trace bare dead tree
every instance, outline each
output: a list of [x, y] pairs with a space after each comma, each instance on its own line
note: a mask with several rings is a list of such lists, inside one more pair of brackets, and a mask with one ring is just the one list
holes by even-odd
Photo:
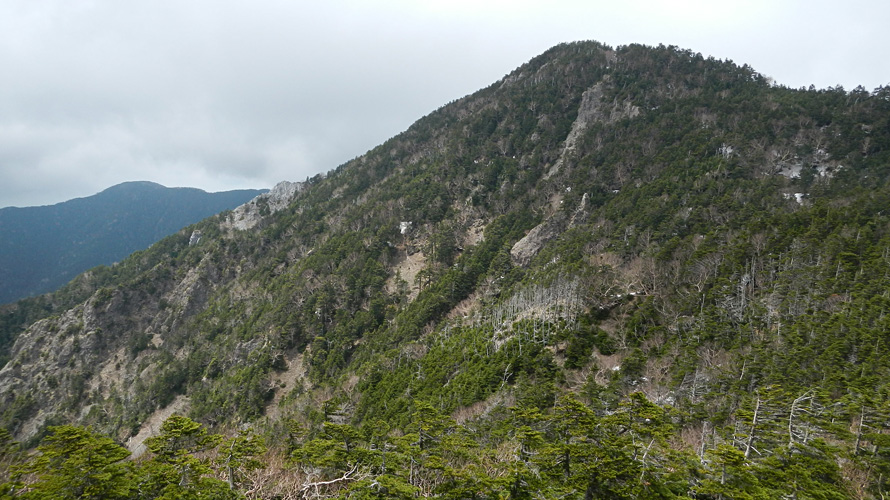
[[358, 465], [354, 465], [350, 470], [346, 472], [340, 477], [324, 481], [316, 481], [304, 483], [299, 490], [299, 498], [311, 498], [316, 499], [325, 498], [329, 498], [337, 495], [339, 489], [338, 486], [342, 483], [364, 479], [370, 476], [367, 472], [359, 472]]

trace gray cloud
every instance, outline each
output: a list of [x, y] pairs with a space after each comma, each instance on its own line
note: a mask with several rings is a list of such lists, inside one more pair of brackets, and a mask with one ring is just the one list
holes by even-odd
[[326, 2], [171, 0], [148, 2], [100, 0], [89, 2], [11, 0], [0, 5], [0, 206], [45, 204], [87, 195], [124, 180], [152, 180], [170, 186], [188, 185], [213, 190], [270, 186], [280, 180], [298, 180], [330, 169], [384, 141], [439, 106], [487, 85], [559, 41], [594, 39], [613, 45], [630, 43], [671, 44], [747, 64], [789, 86], [865, 85], [867, 89], [890, 83], [890, 36], [881, 24], [890, 15], [882, 2], [739, 2], [633, 0], [626, 2], [525, 1], [407, 0]]

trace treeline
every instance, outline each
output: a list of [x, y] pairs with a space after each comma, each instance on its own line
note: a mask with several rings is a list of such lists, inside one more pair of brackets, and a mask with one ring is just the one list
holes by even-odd
[[[189, 396], [189, 417], [219, 433], [249, 421], [270, 445], [264, 454], [255, 438], [257, 464], [222, 458], [240, 445], [212, 436], [203, 448], [181, 448], [192, 476], [174, 476], [160, 451], [129, 461], [113, 441], [103, 441], [125, 488], [113, 494], [138, 498], [239, 495], [250, 498], [367, 497], [514, 498], [880, 498], [886, 494], [890, 400], [890, 315], [890, 231], [888, 89], [799, 91], [772, 86], [752, 69], [674, 49], [577, 44], [557, 47], [490, 88], [443, 108], [366, 155], [310, 182], [298, 199], [248, 232], [227, 232], [215, 221], [201, 222], [202, 243], [190, 246], [185, 232], [112, 268], [95, 270], [64, 294], [90, 298], [108, 353], [69, 378], [7, 392], [0, 422], [13, 432], [41, 425], [34, 415], [52, 414], [44, 423], [87, 422], [94, 430], [54, 427], [37, 456], [18, 455], [7, 446], [9, 495], [40, 495], [54, 478], [39, 465], [60, 432], [85, 432], [89, 440], [124, 439], [179, 394]], [[61, 314], [67, 295], [56, 295], [54, 304], [35, 301], [0, 319], [0, 346], [39, 315]], [[99, 367], [119, 351], [122, 377], [103, 393]], [[409, 254], [423, 264], [412, 284], [399, 279]], [[13, 359], [11, 368], [53, 355], [49, 349]], [[41, 407], [53, 394], [69, 394], [55, 412]], [[517, 259], [514, 244], [529, 236], [529, 253]], [[87, 339], [86, 332], [73, 329], [67, 338]]]
[[82, 427], [67, 425], [51, 427], [35, 453], [25, 454], [6, 431], [0, 431], [0, 498], [43, 499], [187, 499], [200, 498], [231, 499], [242, 498], [247, 473], [263, 466], [258, 459], [266, 450], [261, 439], [248, 433], [242, 433], [232, 438], [210, 433], [204, 426], [185, 417], [174, 415], [164, 422], [158, 435], [144, 441], [150, 456], [130, 461], [130, 452], [109, 438]]
[[162, 424], [159, 435], [146, 440], [147, 454], [134, 460], [125, 448], [89, 429], [66, 425], [51, 428], [34, 454], [24, 454], [6, 433], [0, 435], [0, 498], [45, 499], [270, 498], [391, 498], [496, 499], [551, 498], [754, 499], [795, 498], [836, 499], [881, 497], [887, 493], [886, 476], [890, 469], [890, 440], [884, 432], [890, 406], [875, 407], [869, 398], [832, 402], [813, 390], [796, 396], [775, 387], [756, 391], [726, 420], [715, 425], [691, 426], [692, 416], [668, 405], [656, 405], [638, 391], [608, 403], [567, 392], [548, 411], [522, 405], [495, 408], [495, 414], [459, 423], [427, 402], [414, 400], [407, 423], [398, 429], [377, 418], [357, 427], [329, 419], [309, 430], [290, 420], [267, 437], [276, 444], [269, 450], [259, 436], [245, 430], [227, 439], [185, 417], [174, 415]]

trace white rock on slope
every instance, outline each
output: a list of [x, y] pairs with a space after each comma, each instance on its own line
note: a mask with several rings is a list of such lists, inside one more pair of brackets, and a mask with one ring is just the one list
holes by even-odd
[[[223, 224], [223, 228], [228, 229], [247, 230], [257, 225], [263, 217], [279, 211], [287, 207], [304, 187], [304, 183], [283, 181], [274, 186], [268, 193], [261, 194], [249, 202], [234, 209]], [[265, 206], [269, 209], [267, 213], [262, 213]]]

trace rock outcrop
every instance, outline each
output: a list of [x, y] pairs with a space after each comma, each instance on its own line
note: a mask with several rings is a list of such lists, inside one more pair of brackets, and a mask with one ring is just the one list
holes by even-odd
[[578, 207], [571, 213], [564, 211], [559, 211], [531, 230], [511, 248], [511, 259], [515, 265], [527, 266], [538, 252], [548, 243], [560, 235], [566, 230], [584, 223], [588, 217], [588, 194], [585, 192]]
[[304, 183], [283, 181], [277, 184], [267, 193], [261, 194], [249, 202], [234, 209], [222, 224], [225, 229], [234, 230], [246, 230], [255, 227], [264, 217], [275, 213], [287, 207], [304, 188]]

